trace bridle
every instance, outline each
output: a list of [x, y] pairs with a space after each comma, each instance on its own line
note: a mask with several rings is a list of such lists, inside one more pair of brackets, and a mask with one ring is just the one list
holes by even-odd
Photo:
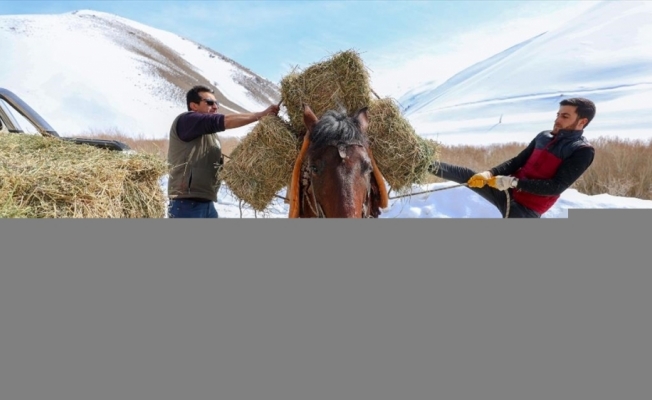
[[[325, 214], [315, 195], [313, 182], [312, 178], [312, 174], [310, 170], [310, 161], [308, 158], [302, 166], [302, 176], [301, 176], [303, 191], [302, 199], [308, 199], [307, 203], [313, 213], [319, 218], [326, 218]], [[332, 146], [337, 148], [340, 156], [343, 160], [347, 158], [346, 149], [347, 147], [354, 146], [366, 148], [361, 142], [348, 143], [344, 143], [333, 141], [326, 145], [328, 146]], [[367, 192], [362, 207], [362, 218], [371, 218], [369, 207], [369, 203], [371, 196], [371, 184], [370, 180], [367, 184]], [[303, 208], [303, 200], [301, 206]]]

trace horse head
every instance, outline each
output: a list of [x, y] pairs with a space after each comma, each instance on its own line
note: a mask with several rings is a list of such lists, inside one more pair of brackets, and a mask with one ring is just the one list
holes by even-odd
[[367, 108], [360, 109], [352, 116], [333, 110], [327, 111], [319, 120], [308, 105], [304, 105], [304, 114], [305, 134], [299, 137], [303, 140], [302, 148], [295, 164], [291, 186], [290, 218], [377, 218], [380, 214], [380, 209], [387, 207], [388, 199], [382, 175], [377, 167], [371, 151], [367, 133], [369, 122]]

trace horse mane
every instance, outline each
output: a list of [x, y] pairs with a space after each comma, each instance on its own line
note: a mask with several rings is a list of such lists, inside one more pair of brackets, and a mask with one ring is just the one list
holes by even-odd
[[353, 143], [358, 143], [367, 147], [369, 143], [366, 135], [361, 130], [356, 119], [348, 116], [343, 112], [328, 109], [314, 127], [310, 140], [310, 149], [314, 148], [318, 148], [334, 142], [346, 144]]

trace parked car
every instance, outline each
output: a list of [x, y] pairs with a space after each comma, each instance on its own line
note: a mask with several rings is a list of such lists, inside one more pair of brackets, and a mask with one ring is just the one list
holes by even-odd
[[16, 117], [16, 113], [19, 114], [32, 124], [41, 135], [54, 137], [79, 144], [85, 144], [114, 151], [118, 151], [131, 153], [135, 152], [127, 144], [116, 140], [93, 139], [89, 138], [67, 137], [60, 136], [57, 131], [50, 126], [44, 118], [40, 115], [16, 94], [5, 88], [0, 87], [0, 132], [9, 133], [28, 133], [19, 123]]

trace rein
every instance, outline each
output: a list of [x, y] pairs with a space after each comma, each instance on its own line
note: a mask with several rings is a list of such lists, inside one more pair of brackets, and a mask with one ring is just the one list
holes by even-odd
[[[411, 196], [415, 195], [445, 190], [461, 187], [468, 187], [468, 183], [463, 183], [461, 184], [454, 185], [447, 187], [441, 188], [428, 190], [415, 193], [411, 193], [403, 195], [392, 197], [389, 199], [394, 199]], [[510, 205], [511, 203], [510, 198], [509, 191], [505, 191], [506, 197], [506, 212], [504, 218], [508, 218], [510, 210]]]
[[[461, 187], [467, 187], [468, 183], [464, 183], [460, 184], [454, 185], [446, 187], [434, 189], [392, 197], [389, 198], [390, 200], [412, 196], [422, 194], [429, 193], [451, 189]], [[315, 207], [314, 209], [312, 204], [308, 203], [311, 207], [312, 211], [320, 218], [325, 218], [323, 211], [320, 205], [319, 205], [313, 192], [311, 192]], [[510, 196], [508, 191], [505, 191], [506, 197], [506, 212], [504, 218], [508, 218], [510, 210]], [[363, 207], [364, 209], [364, 214], [363, 218], [368, 218], [369, 212], [366, 200]], [[308, 196], [306, 183], [304, 180], [304, 195]], [[307, 179], [312, 187], [312, 179], [304, 175], [304, 179]], [[286, 197], [275, 195], [275, 197], [288, 201]], [[370, 187], [367, 194], [367, 200], [369, 199], [370, 193]], [[309, 172], [310, 171], [304, 171], [304, 173]]]
[[468, 186], [467, 182], [462, 184], [460, 184], [447, 187], [428, 190], [419, 192], [406, 194], [388, 198], [391, 199], [389, 200], [394, 199], [412, 196], [415, 195], [434, 192], [439, 191], [446, 190], [459, 187]]

